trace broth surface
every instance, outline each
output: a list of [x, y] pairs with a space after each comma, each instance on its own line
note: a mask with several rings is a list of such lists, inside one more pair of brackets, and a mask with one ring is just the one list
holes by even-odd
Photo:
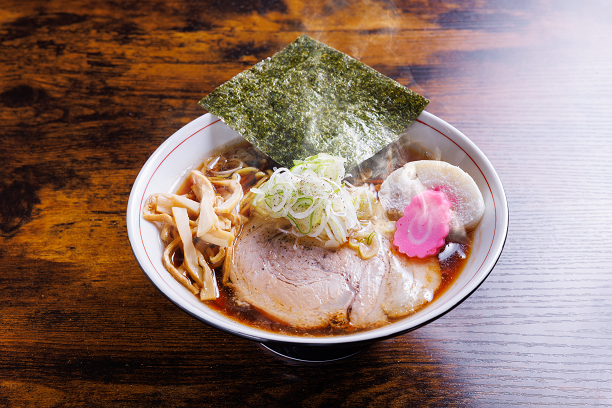
[[[237, 303], [231, 289], [222, 283], [222, 266], [214, 270], [219, 290], [219, 297], [215, 300], [203, 302], [210, 307], [227, 317], [238, 322], [258, 329], [286, 335], [323, 336], [348, 334], [369, 329], [357, 329], [351, 326], [340, 328], [330, 326], [318, 329], [296, 329], [251, 306], [244, 306]], [[353, 170], [347, 178], [354, 186], [369, 182], [378, 190], [383, 180], [393, 171], [410, 161], [437, 159], [432, 153], [415, 144], [401, 140], [384, 149], [378, 154]], [[223, 171], [232, 168], [232, 159], [238, 157], [248, 165], [257, 168], [262, 171], [271, 170], [279, 166], [246, 141], [222, 147], [216, 151], [197, 169], [207, 176], [213, 176], [215, 172]], [[455, 241], [450, 235], [438, 256], [442, 278], [440, 286], [435, 292], [433, 302], [444, 293], [456, 280], [465, 266], [471, 250], [473, 239], [473, 232], [469, 232]], [[246, 195], [255, 182], [255, 177], [244, 177], [240, 182]], [[178, 189], [177, 194], [189, 194], [192, 186], [189, 178]], [[176, 267], [183, 262], [182, 255], [179, 250], [172, 259]], [[389, 320], [393, 322], [399, 321], [411, 315]], [[404, 256], [391, 249], [400, 256]]]

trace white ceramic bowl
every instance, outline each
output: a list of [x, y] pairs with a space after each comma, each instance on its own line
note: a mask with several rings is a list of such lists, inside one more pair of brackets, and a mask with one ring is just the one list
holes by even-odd
[[162, 265], [163, 248], [156, 225], [141, 219], [143, 205], [150, 194], [175, 191], [192, 168], [200, 164], [210, 150], [241, 137], [212, 114], [205, 114], [183, 127], [166, 140], [152, 155], [141, 170], [133, 186], [129, 199], [127, 211], [127, 225], [129, 238], [135, 256], [142, 270], [160, 292], [180, 308], [194, 317], [212, 326], [239, 336], [266, 344], [286, 347], [355, 346], [371, 343], [416, 329], [444, 315], [472, 294], [490, 273], [502, 252], [508, 229], [508, 211], [506, 197], [501, 183], [493, 167], [483, 153], [464, 135], [446, 122], [424, 111], [408, 130], [411, 139], [428, 149], [440, 149], [443, 159], [461, 168], [472, 176], [483, 194], [486, 207], [484, 216], [476, 231], [471, 255], [465, 268], [454, 284], [444, 294], [420, 311], [396, 323], [370, 331], [340, 336], [326, 337], [305, 337], [282, 335], [259, 330], [239, 323], [211, 309], [201, 302], [169, 274]]

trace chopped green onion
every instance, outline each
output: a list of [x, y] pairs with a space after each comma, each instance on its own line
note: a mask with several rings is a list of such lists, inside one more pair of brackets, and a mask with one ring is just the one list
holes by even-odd
[[373, 196], [359, 192], [353, 197], [358, 188], [348, 188], [341, 182], [345, 174], [344, 165], [345, 159], [324, 154], [320, 154], [301, 161], [295, 161], [295, 166], [290, 170], [283, 168], [276, 169], [268, 181], [259, 187], [250, 190], [256, 195], [252, 203], [260, 213], [275, 218], [287, 218], [299, 233], [320, 239], [328, 246], [335, 247], [347, 242], [350, 232], [359, 226], [359, 218], [355, 204], [359, 202], [359, 207], [363, 206], [360, 200], [374, 200]]
[[376, 233], [374, 230], [369, 236], [368, 236], [366, 241], [368, 246], [371, 245], [372, 241], [372, 240], [374, 237]]

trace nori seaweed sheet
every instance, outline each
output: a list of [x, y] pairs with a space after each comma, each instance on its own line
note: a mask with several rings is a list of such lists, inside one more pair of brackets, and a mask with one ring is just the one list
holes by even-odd
[[428, 104], [428, 100], [357, 60], [308, 36], [303, 35], [279, 52], [229, 80], [200, 101], [200, 105], [221, 119], [230, 127], [282, 166], [291, 168], [294, 160], [301, 160], [309, 156], [322, 152], [347, 158], [345, 167], [348, 171], [392, 142], [413, 122]]

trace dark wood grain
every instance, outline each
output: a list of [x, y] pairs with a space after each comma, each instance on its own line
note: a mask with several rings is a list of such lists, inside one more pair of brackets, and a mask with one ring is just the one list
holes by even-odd
[[[603, 1], [348, 1], [238, 0], [125, 2], [4, 0], [0, 7], [0, 403], [6, 407], [145, 406], [351, 407], [458, 406], [612, 406], [612, 241], [610, 235], [612, 220], [612, 5]], [[133, 258], [126, 234], [125, 213], [130, 187], [148, 156], [174, 131], [204, 113], [196, 102], [226, 80], [277, 51], [304, 32], [350, 54], [431, 99], [428, 109], [466, 133], [491, 160], [504, 184], [510, 208], [510, 231], [504, 252], [492, 274], [471, 297], [445, 317], [414, 332], [376, 344], [352, 359], [321, 365], [294, 364], [275, 357], [259, 345], [207, 327], [177, 309], [151, 286]]]

